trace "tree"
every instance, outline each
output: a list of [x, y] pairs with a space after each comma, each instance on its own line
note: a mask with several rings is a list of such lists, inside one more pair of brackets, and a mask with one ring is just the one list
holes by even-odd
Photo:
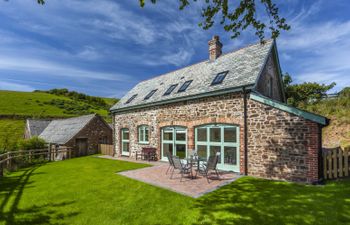
[[294, 106], [303, 107], [308, 104], [312, 103], [316, 103], [319, 102], [326, 93], [336, 85], [335, 81], [328, 85], [324, 84], [319, 84], [315, 82], [305, 82], [301, 84], [292, 84], [292, 80], [291, 76], [287, 73], [283, 76], [283, 81], [285, 89], [287, 101], [287, 103]]
[[[178, 0], [180, 4], [179, 9], [182, 10], [189, 6], [192, 3], [196, 3], [200, 2], [204, 4], [201, 14], [203, 18], [203, 22], [199, 23], [199, 26], [206, 30], [210, 29], [214, 24], [217, 17], [220, 17], [219, 22], [223, 27], [225, 31], [232, 33], [231, 38], [235, 38], [239, 36], [244, 29], [253, 28], [255, 31], [255, 35], [259, 37], [260, 41], [263, 42], [265, 38], [265, 32], [270, 31], [272, 38], [277, 38], [282, 30], [289, 30], [290, 26], [286, 23], [286, 19], [280, 16], [278, 6], [271, 0], [238, 0], [234, 1], [224, 0]], [[258, 18], [258, 8], [263, 10], [269, 19], [266, 22]], [[144, 7], [147, 0], [139, 0], [140, 6]], [[46, 0], [36, 0], [40, 4], [44, 4]], [[156, 4], [158, 0], [149, 0], [152, 4]]]

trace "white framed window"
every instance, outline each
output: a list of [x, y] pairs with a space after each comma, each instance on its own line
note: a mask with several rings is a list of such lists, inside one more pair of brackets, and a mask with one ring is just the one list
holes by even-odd
[[141, 144], [149, 144], [149, 126], [145, 125], [142, 125], [138, 127], [138, 142]]

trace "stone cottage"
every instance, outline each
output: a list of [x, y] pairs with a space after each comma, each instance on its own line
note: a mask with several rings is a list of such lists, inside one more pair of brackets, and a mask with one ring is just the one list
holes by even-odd
[[209, 42], [209, 59], [139, 83], [132, 89], [115, 105], [110, 109], [113, 114], [115, 152], [116, 156], [135, 157], [135, 153], [145, 146], [152, 146], [157, 148], [159, 160], [167, 160], [164, 153], [168, 151], [184, 159], [191, 151], [196, 150], [199, 156], [205, 157], [220, 152], [219, 169], [233, 171], [252, 176], [274, 179], [305, 182], [317, 182], [322, 176], [321, 170], [322, 166], [321, 153], [322, 127], [327, 126], [328, 122], [327, 118], [297, 109], [285, 104], [285, 94], [283, 86], [276, 42], [272, 40], [267, 41], [263, 44], [254, 44], [226, 54], [222, 54], [222, 46], [218, 36], [214, 36]]
[[112, 144], [112, 128], [98, 115], [92, 114], [83, 116], [65, 119], [47, 120], [27, 120], [25, 135], [27, 139], [33, 136], [38, 136], [43, 139], [48, 143], [67, 146], [73, 148], [73, 156], [81, 156], [98, 153], [98, 144]]

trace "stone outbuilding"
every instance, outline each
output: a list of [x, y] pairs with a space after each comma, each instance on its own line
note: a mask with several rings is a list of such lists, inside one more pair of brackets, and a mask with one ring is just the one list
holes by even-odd
[[136, 152], [141, 151], [142, 147], [151, 146], [157, 148], [159, 160], [166, 160], [165, 151], [184, 159], [194, 150], [202, 157], [207, 157], [212, 154], [220, 153], [218, 169], [233, 171], [247, 175], [272, 179], [306, 182], [317, 182], [321, 177], [322, 162], [321, 158], [322, 128], [328, 125], [328, 119], [287, 105], [286, 102], [276, 42], [270, 39], [263, 44], [254, 44], [226, 54], [221, 54], [222, 48], [219, 37], [215, 36], [209, 43], [209, 59], [141, 82], [133, 88], [115, 105], [110, 109], [113, 114], [115, 156], [135, 157]]
[[[27, 120], [27, 124], [26, 133], [32, 134], [28, 138], [32, 137], [33, 135], [38, 136], [46, 141], [47, 143], [72, 147], [74, 156], [81, 156], [98, 153], [98, 144], [112, 144], [112, 129], [99, 115], [93, 114], [83, 116], [65, 119], [58, 119], [49, 121], [47, 120]], [[33, 131], [36, 131], [34, 135]]]

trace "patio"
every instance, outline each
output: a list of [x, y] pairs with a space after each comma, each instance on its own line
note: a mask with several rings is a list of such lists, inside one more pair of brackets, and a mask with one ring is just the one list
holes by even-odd
[[208, 183], [206, 178], [198, 174], [198, 175], [195, 179], [191, 179], [188, 177], [184, 177], [180, 182], [181, 175], [176, 171], [175, 171], [172, 179], [170, 179], [170, 173], [166, 174], [167, 169], [169, 164], [165, 162], [159, 162], [138, 161], [131, 159], [123, 157], [116, 158], [109, 156], [98, 156], [101, 157], [116, 160], [128, 161], [138, 163], [142, 163], [154, 165], [152, 167], [120, 172], [118, 174], [137, 180], [156, 186], [163, 188], [195, 198], [197, 198], [205, 194], [215, 190], [222, 186], [230, 183], [234, 181], [240, 177], [238, 173], [220, 171], [220, 181], [215, 177], [214, 179], [210, 179], [210, 183]]

